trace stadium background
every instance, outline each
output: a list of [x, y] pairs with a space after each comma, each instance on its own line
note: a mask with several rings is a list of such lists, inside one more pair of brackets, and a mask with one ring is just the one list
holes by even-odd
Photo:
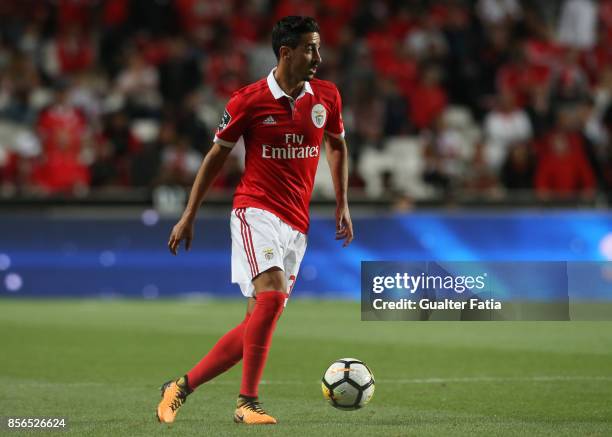
[[[202, 351], [193, 345], [210, 344], [243, 309], [241, 300], [209, 300], [215, 297], [239, 297], [238, 289], [229, 284], [229, 213], [232, 191], [240, 177], [243, 159], [238, 148], [230, 158], [201, 212], [192, 253], [174, 258], [166, 250], [167, 237], [232, 90], [266, 75], [275, 62], [269, 41], [272, 23], [287, 14], [315, 16], [321, 25], [323, 63], [317, 76], [337, 82], [344, 101], [344, 116], [351, 159], [350, 195], [357, 240], [343, 251], [333, 239], [333, 190], [323, 157], [316, 182], [309, 247], [296, 288], [292, 312], [281, 320], [277, 355], [273, 355], [265, 378], [287, 380], [286, 365], [310, 382], [339, 354], [356, 355], [370, 363], [382, 380], [369, 415], [346, 419], [322, 408], [316, 387], [297, 397], [290, 384], [265, 386], [274, 404], [297, 434], [350, 431], [369, 436], [384, 431], [404, 435], [404, 418], [421, 434], [549, 434], [609, 434], [610, 341], [608, 324], [429, 325], [359, 324], [359, 262], [363, 260], [612, 260], [612, 0], [531, 0], [349, 1], [261, 0], [245, 1], [183, 0], [4, 0], [0, 2], [0, 297], [0, 321], [10, 352], [0, 364], [0, 381], [14, 393], [0, 392], [2, 411], [19, 414], [70, 414], [79, 422], [76, 434], [139, 433], [150, 435], [151, 384], [200, 358]], [[210, 391], [227, 398], [227, 383], [240, 377], [233, 371]], [[196, 433], [203, 424], [193, 420], [181, 426]], [[118, 379], [131, 378], [128, 393], [120, 388]], [[293, 356], [310, 356], [317, 364], [292, 360]], [[322, 305], [299, 297], [334, 299]], [[157, 320], [168, 321], [174, 328], [160, 331]], [[197, 300], [155, 300], [176, 297], [205, 297]], [[310, 414], [316, 414], [315, 425], [301, 423]], [[500, 383], [512, 381], [512, 389], [498, 391]], [[142, 412], [126, 419], [135, 404]], [[313, 409], [303, 415], [304, 398]], [[100, 298], [71, 301], [59, 298]]]
[[[164, 253], [165, 235], [184, 204], [186, 194], [210, 141], [223, 107], [232, 91], [267, 74], [275, 61], [269, 42], [272, 23], [288, 13], [316, 16], [323, 36], [321, 77], [338, 83], [344, 102], [344, 116], [351, 159], [350, 193], [357, 236], [355, 244], [340, 256], [331, 256], [330, 219], [333, 212], [333, 187], [323, 158], [314, 193], [314, 222], [309, 252], [296, 290], [309, 294], [337, 292], [356, 298], [358, 263], [361, 259], [530, 260], [612, 260], [611, 220], [607, 210], [612, 190], [612, 2], [572, 1], [347, 1], [146, 1], [108, 0], [8, 1], [0, 6], [0, 178], [2, 214], [2, 295], [144, 295], [151, 297], [193, 292], [228, 293], [228, 232], [220, 218], [227, 217], [232, 193], [242, 170], [241, 148], [236, 148], [213, 189], [205, 213], [212, 221], [200, 224], [193, 255], [173, 260]], [[550, 212], [561, 207], [568, 213]]]

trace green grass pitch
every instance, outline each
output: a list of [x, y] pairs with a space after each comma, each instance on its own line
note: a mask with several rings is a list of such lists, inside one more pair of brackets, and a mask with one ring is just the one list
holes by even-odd
[[[291, 300], [279, 323], [259, 393], [266, 409], [280, 420], [278, 426], [250, 427], [233, 424], [232, 415], [240, 378], [240, 365], [201, 388], [190, 397], [172, 426], [157, 424], [154, 414], [161, 383], [186, 371], [210, 348], [215, 340], [242, 318], [245, 303], [241, 301], [28, 301], [0, 300], [0, 329], [3, 345], [0, 362], [0, 416], [67, 416], [70, 429], [58, 435], [96, 436], [127, 435], [132, 436], [233, 435], [399, 436], [490, 435], [612, 436], [612, 322], [360, 322], [359, 304], [352, 302]], [[324, 403], [318, 381], [331, 361], [345, 356], [361, 358], [371, 367], [376, 378], [376, 392], [369, 407], [348, 413], [336, 410]], [[18, 433], [0, 428], [0, 434], [14, 435]]]

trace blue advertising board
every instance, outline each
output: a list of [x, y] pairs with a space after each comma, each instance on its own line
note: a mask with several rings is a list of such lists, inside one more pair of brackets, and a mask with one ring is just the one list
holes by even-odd
[[[198, 220], [192, 251], [174, 257], [165, 246], [174, 221], [156, 218], [151, 210], [139, 217], [127, 219], [58, 218], [28, 215], [0, 217], [0, 296], [55, 296], [82, 297], [86, 296], [171, 297], [203, 294], [219, 297], [241, 297], [238, 287], [230, 282], [230, 239], [228, 218], [207, 218]], [[334, 239], [335, 229], [334, 221], [328, 217], [313, 217], [308, 239], [308, 247], [294, 291], [294, 297], [360, 299], [360, 270], [362, 261], [602, 261], [612, 260], [612, 214], [604, 211], [494, 212], [464, 212], [432, 211], [407, 214], [354, 218], [355, 240], [347, 249]]]

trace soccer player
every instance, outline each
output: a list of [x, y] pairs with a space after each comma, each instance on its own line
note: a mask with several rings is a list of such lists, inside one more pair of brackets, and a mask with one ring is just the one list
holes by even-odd
[[232, 283], [238, 283], [244, 296], [248, 298], [247, 310], [244, 320], [224, 335], [202, 359], [183, 376], [162, 386], [162, 399], [157, 408], [158, 421], [170, 424], [189, 394], [200, 386], [243, 360], [242, 380], [234, 417], [234, 422], [249, 424], [276, 424], [276, 419], [264, 411], [258, 401], [258, 387], [265, 365], [274, 329], [294, 285], [306, 247], [306, 236], [309, 225], [309, 205], [321, 148], [324, 144], [336, 193], [336, 240], [344, 240], [344, 248], [353, 240], [353, 230], [347, 202], [347, 150], [341, 113], [341, 99], [335, 84], [313, 78], [321, 62], [319, 29], [315, 20], [309, 17], [289, 16], [280, 20], [273, 28], [272, 44], [278, 63], [268, 76], [235, 92], [229, 100], [215, 135], [213, 146], [205, 157], [194, 182], [186, 209], [172, 231], [167, 245], [175, 256], [183, 239], [187, 251], [191, 245], [196, 214], [212, 182], [235, 144], [242, 138], [246, 152], [245, 170], [234, 196], [230, 222], [232, 245]]

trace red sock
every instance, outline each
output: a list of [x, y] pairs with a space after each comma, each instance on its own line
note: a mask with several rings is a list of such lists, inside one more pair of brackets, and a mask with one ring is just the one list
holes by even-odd
[[243, 341], [245, 329], [250, 316], [247, 312], [244, 320], [234, 328], [221, 337], [204, 358], [187, 373], [188, 384], [190, 389], [193, 390], [200, 385], [212, 379], [218, 375], [228, 370], [242, 359], [243, 349]]
[[258, 397], [258, 387], [263, 371], [270, 346], [273, 332], [277, 321], [283, 310], [286, 297], [286, 294], [279, 291], [267, 291], [257, 293], [255, 306], [250, 319], [246, 326], [244, 337], [243, 362], [243, 370], [240, 394], [249, 397]]

